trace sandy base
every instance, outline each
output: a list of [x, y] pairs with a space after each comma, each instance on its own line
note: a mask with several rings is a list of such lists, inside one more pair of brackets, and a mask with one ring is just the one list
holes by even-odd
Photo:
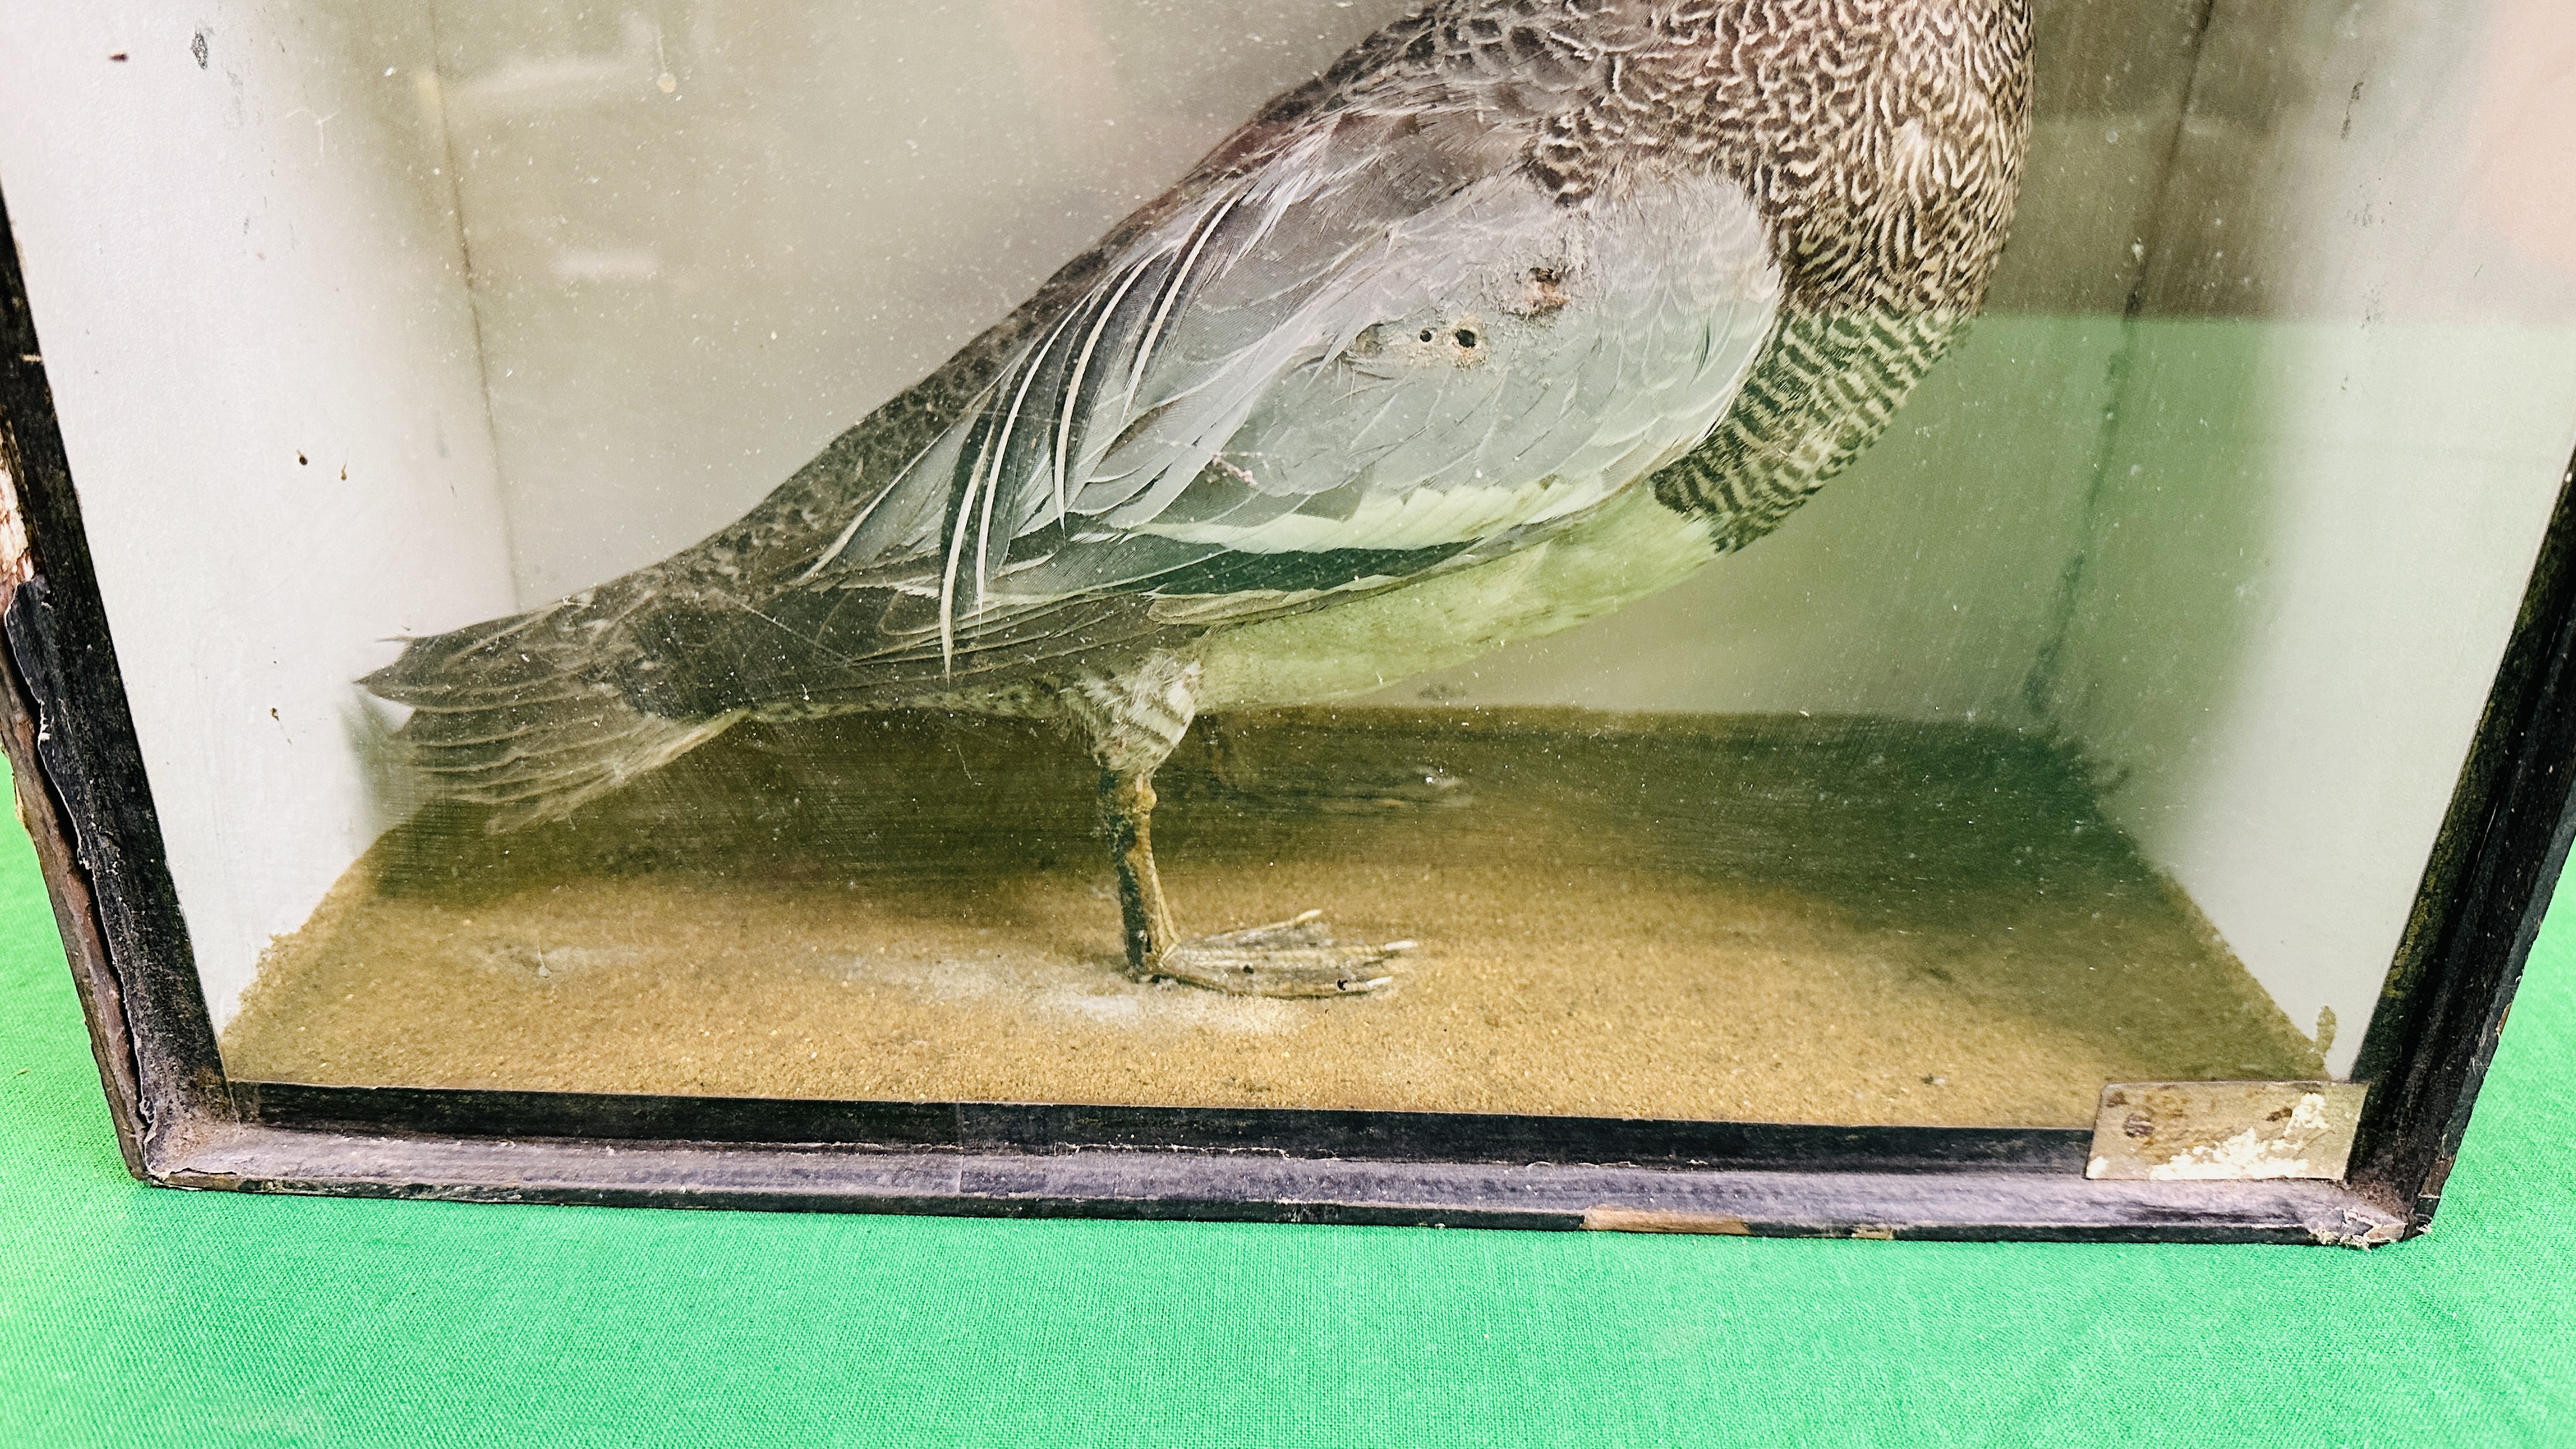
[[278, 940], [223, 1045], [233, 1075], [305, 1082], [895, 1099], [1358, 1107], [1869, 1123], [2088, 1125], [2105, 1080], [2316, 1076], [2317, 1052], [2100, 815], [2064, 760], [2004, 731], [1839, 721], [1615, 719], [1569, 712], [1470, 716], [1355, 709], [1210, 720], [1162, 776], [1156, 841], [1184, 930], [1230, 929], [1322, 906], [1344, 937], [1422, 940], [1389, 993], [1355, 1000], [1256, 1000], [1125, 980], [1116, 962], [1116, 910], [1081, 752], [1039, 726], [889, 716], [740, 731], [568, 824], [493, 837], [466, 811], [434, 811], [384, 839], [296, 935]]

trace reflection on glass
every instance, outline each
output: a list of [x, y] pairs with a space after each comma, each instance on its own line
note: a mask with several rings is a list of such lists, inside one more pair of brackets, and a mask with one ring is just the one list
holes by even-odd
[[[938, 11], [440, 6], [404, 22], [312, 8], [320, 55], [208, 41], [278, 158], [228, 185], [341, 202], [294, 247], [248, 229], [300, 282], [185, 302], [332, 339], [333, 365], [235, 388], [275, 480], [187, 499], [107, 441], [115, 386], [191, 363], [102, 353], [60, 400], [197, 951], [237, 1074], [301, 1080], [836, 1096], [1355, 1106], [1837, 1121], [2083, 1124], [2104, 1081], [2349, 1072], [2554, 501], [2576, 414], [2576, 276], [2530, 136], [2566, 86], [2531, 69], [2569, 22], [2525, 0], [2470, 10], [2035, 3], [2017, 217], [1989, 286], [2020, 139], [2015, 9], [1961, 0], [1946, 54], [1876, 54], [1854, 85], [1918, 81], [1905, 103], [1763, 132], [1795, 65], [1733, 92], [1604, 16], [1519, 39], [1513, 7], [993, 2]], [[52, 251], [25, 154], [0, 150], [41, 313]], [[1208, 148], [1385, 25], [1399, 29], [1206, 170]], [[275, 584], [231, 590], [186, 564], [212, 529]], [[402, 301], [399, 327], [327, 313], [351, 275]], [[1111, 847], [1147, 821], [1176, 928], [1158, 936], [1141, 852]], [[1203, 940], [1319, 908], [1321, 939]], [[1705, 176], [1793, 152], [1803, 170], [1730, 192]], [[1783, 210], [1811, 177], [1846, 210]]]

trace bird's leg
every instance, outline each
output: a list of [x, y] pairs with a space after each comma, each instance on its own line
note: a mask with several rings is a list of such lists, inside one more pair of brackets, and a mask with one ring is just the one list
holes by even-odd
[[1376, 946], [1333, 942], [1316, 910], [1279, 923], [1183, 941], [1174, 926], [1151, 851], [1152, 774], [1185, 732], [1195, 712], [1196, 667], [1159, 656], [1130, 676], [1084, 681], [1064, 693], [1068, 709], [1092, 736], [1095, 757], [1101, 765], [1098, 805], [1115, 867], [1128, 969], [1140, 979], [1167, 978], [1235, 994], [1282, 996], [1327, 996], [1369, 992], [1392, 982], [1383, 965], [1412, 942]]
[[1116, 870], [1126, 952], [1131, 973], [1141, 979], [1165, 977], [1236, 994], [1303, 996], [1354, 994], [1382, 988], [1393, 980], [1378, 967], [1413, 943], [1403, 941], [1380, 946], [1334, 943], [1321, 921], [1322, 911], [1309, 911], [1288, 921], [1186, 941], [1178, 940], [1150, 847], [1150, 815], [1156, 801], [1149, 773], [1103, 769], [1099, 785], [1100, 814]]
[[1125, 946], [1131, 972], [1143, 980], [1154, 976], [1156, 967], [1178, 942], [1152, 854], [1149, 822], [1156, 800], [1149, 773], [1103, 769], [1098, 783], [1101, 824], [1110, 844], [1123, 923]]

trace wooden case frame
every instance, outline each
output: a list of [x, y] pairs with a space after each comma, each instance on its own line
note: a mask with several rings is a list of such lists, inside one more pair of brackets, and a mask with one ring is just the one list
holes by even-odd
[[137, 1177], [162, 1186], [358, 1196], [740, 1208], [1341, 1222], [1879, 1237], [2293, 1242], [2372, 1246], [2420, 1233], [2430, 1222], [2570, 840], [2576, 752], [2576, 515], [2563, 485], [2519, 615], [2353, 1075], [2372, 1086], [2345, 1181], [2087, 1181], [2087, 1130], [1867, 1127], [1399, 1112], [792, 1100], [312, 1086], [232, 1080], [225, 1075], [169, 871], [12, 240], [0, 253], [0, 461], [8, 516], [0, 517], [0, 725], [23, 818], [42, 863], [125, 1162]]

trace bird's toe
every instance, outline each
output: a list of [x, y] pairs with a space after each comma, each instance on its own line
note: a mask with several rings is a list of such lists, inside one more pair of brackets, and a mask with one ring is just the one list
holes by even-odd
[[1319, 911], [1309, 911], [1288, 920], [1199, 938], [1167, 950], [1153, 974], [1232, 994], [1292, 997], [1355, 995], [1379, 991], [1394, 983], [1386, 963], [1417, 944], [1407, 940], [1375, 945], [1334, 942]]

